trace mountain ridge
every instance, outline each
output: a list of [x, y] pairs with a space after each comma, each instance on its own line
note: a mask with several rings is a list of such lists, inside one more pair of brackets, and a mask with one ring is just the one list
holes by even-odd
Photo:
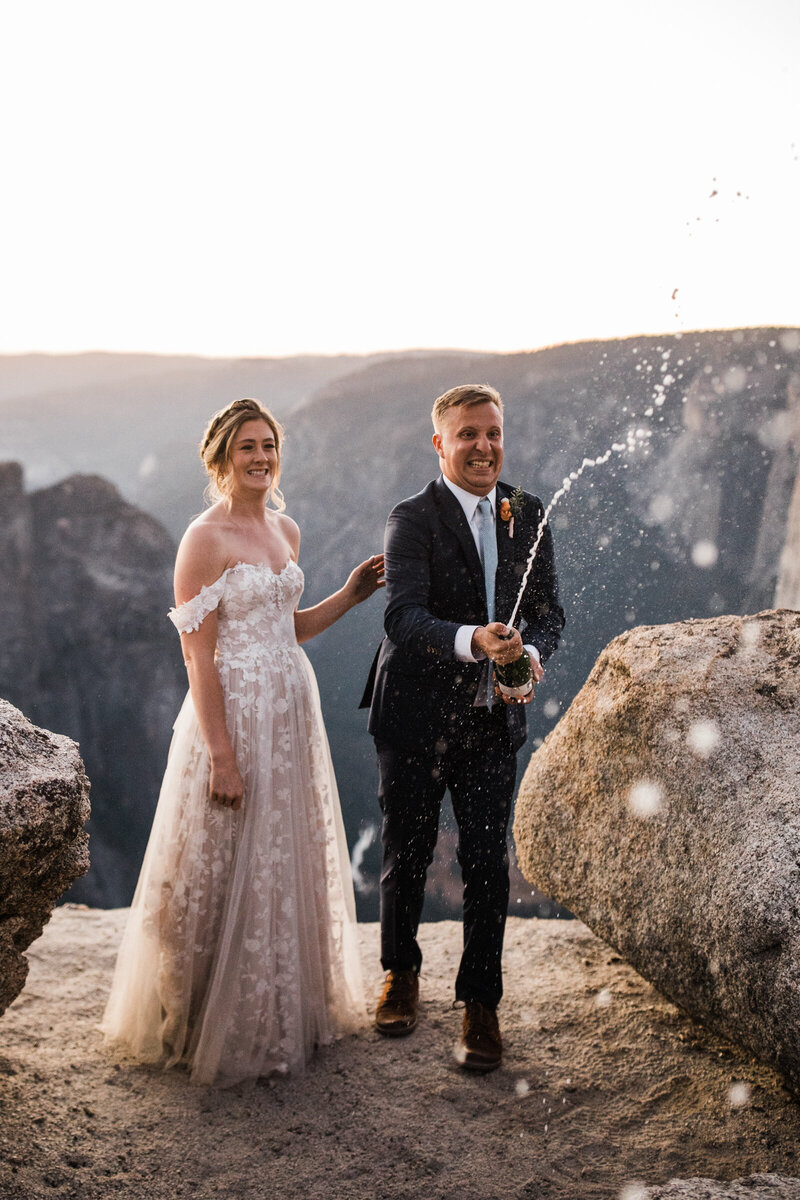
[[[549, 499], [571, 470], [625, 436], [634, 414], [652, 430], [647, 449], [586, 473], [550, 517], [568, 627], [529, 714], [530, 739], [520, 759], [520, 770], [576, 694], [605, 644], [631, 626], [764, 609], [772, 606], [782, 554], [800, 560], [788, 518], [800, 454], [800, 333], [772, 328], [607, 341], [510, 355], [426, 355], [365, 362], [343, 377], [329, 378], [288, 413], [282, 488], [302, 530], [301, 561], [306, 577], [304, 604], [312, 604], [342, 585], [353, 565], [381, 549], [385, 519], [393, 505], [438, 475], [439, 463], [430, 442], [430, 410], [434, 396], [468, 374], [497, 385], [505, 399], [506, 453], [503, 478]], [[211, 410], [229, 395], [204, 408], [197, 393], [178, 398], [177, 441], [127, 407], [107, 415], [108, 437], [96, 444], [78, 418], [57, 428], [58, 449], [122, 486], [115, 472], [118, 448], [138, 438], [128, 457], [135, 465], [150, 455], [151, 470], [128, 472], [126, 500], [167, 526], [157, 601], [149, 609], [163, 660], [176, 664], [161, 710], [166, 733], [185, 684], [176, 645], [166, 624], [174, 541], [201, 507], [205, 481], [195, 447]], [[374, 751], [357, 704], [383, 627], [378, 598], [354, 610], [306, 647], [318, 677], [350, 842], [366, 845], [378, 822]], [[22, 619], [26, 607], [15, 584], [7, 595], [10, 615], [0, 639], [0, 695], [20, 696], [11, 662], [28, 671], [30, 634]], [[0, 493], [7, 561], [20, 561], [11, 532], [30, 521], [18, 476], [16, 486]], [[378, 850], [374, 835], [361, 863], [367, 889], [359, 902], [362, 916], [375, 916]], [[443, 858], [426, 914], [452, 914], [451, 859]], [[72, 718], [50, 706], [46, 713], [21, 705], [37, 722], [80, 739]], [[52, 449], [54, 429], [39, 426], [36, 406], [24, 421], [36, 453]], [[159, 772], [153, 765], [147, 793], [141, 795], [138, 846], [147, 832]], [[99, 780], [107, 755], [94, 739], [89, 773]], [[43, 523], [52, 502], [65, 503], [59, 492], [36, 502]], [[128, 755], [136, 758], [132, 734], [122, 725]], [[80, 611], [62, 627], [84, 628]], [[112, 533], [119, 567], [124, 540]], [[165, 732], [152, 739], [165, 754]], [[125, 902], [122, 890], [103, 903]], [[442, 842], [449, 846], [449, 813]], [[96, 804], [105, 790], [95, 786]]]

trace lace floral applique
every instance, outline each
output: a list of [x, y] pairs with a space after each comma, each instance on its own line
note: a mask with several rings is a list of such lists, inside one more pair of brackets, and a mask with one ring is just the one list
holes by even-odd
[[211, 585], [203, 586], [198, 594], [182, 604], [169, 610], [168, 616], [180, 633], [187, 633], [196, 631], [206, 616], [218, 606], [224, 589], [227, 571]]

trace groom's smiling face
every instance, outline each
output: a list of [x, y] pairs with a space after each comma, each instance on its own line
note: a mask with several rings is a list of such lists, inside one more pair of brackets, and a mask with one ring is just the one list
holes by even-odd
[[452, 406], [443, 413], [433, 437], [433, 444], [440, 458], [442, 472], [450, 481], [471, 494], [483, 496], [490, 492], [498, 480], [503, 460], [503, 415], [494, 403], [487, 402], [468, 406]]

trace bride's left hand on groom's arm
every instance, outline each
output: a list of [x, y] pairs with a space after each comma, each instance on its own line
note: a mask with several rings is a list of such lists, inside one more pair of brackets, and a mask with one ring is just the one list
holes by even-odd
[[384, 558], [383, 553], [372, 557], [358, 565], [351, 573], [345, 586], [354, 604], [358, 604], [370, 597], [377, 590], [385, 586], [384, 571]]

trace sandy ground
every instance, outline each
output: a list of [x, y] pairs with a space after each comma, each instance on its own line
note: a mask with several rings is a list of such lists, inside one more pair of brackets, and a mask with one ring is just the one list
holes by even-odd
[[[460, 1071], [452, 1056], [461, 1017], [450, 1005], [462, 928], [455, 922], [427, 924], [420, 937], [426, 954], [421, 1025], [409, 1039], [383, 1039], [369, 1028], [318, 1054], [303, 1077], [260, 1082], [253, 1090], [211, 1091], [190, 1086], [184, 1072], [115, 1064], [105, 1054], [95, 1027], [101, 1015], [124, 913], [64, 907], [29, 951], [31, 970], [27, 987], [2, 1019], [0, 1061], [0, 1197], [4, 1200], [63, 1197], [171, 1199], [184, 1196], [302, 1200], [535, 1200], [618, 1197], [633, 1180], [652, 1185], [677, 1177], [739, 1178], [761, 1171], [800, 1176], [800, 1108], [775, 1074], [692, 1023], [578, 922], [512, 919], [506, 942], [506, 996], [500, 1010], [507, 1051], [501, 1071], [475, 1077]], [[380, 986], [377, 925], [361, 925], [364, 966], [372, 993]]]

